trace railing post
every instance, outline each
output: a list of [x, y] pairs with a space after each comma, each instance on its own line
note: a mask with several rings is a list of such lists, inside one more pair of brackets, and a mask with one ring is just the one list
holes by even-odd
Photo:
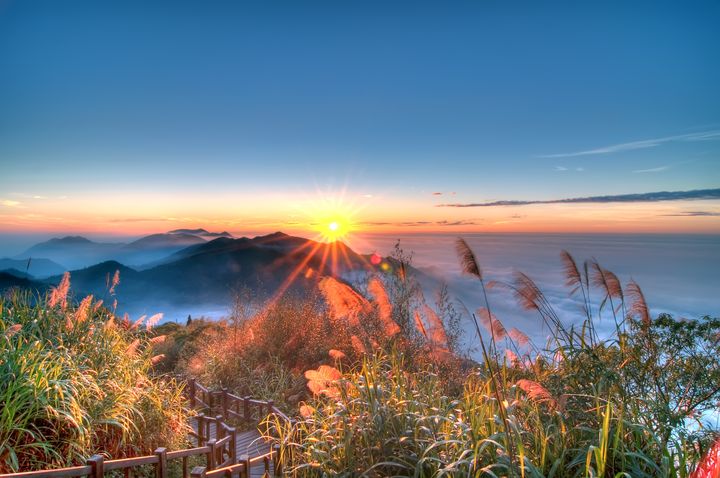
[[188, 389], [189, 395], [190, 407], [193, 408], [196, 406], [196, 383], [194, 378], [190, 378], [188, 381]]
[[167, 461], [167, 448], [161, 447], [155, 450], [154, 454], [158, 457], [158, 461], [156, 469], [156, 478], [167, 478], [168, 474]]
[[182, 478], [189, 478], [188, 469], [188, 457], [186, 456], [182, 458]]
[[223, 438], [225, 438], [225, 427], [221, 426], [223, 422], [222, 415], [215, 415], [215, 437], [219, 440]]
[[228, 389], [223, 387], [222, 392], [222, 403], [223, 415], [227, 420], [228, 412]]
[[212, 471], [215, 467], [216, 461], [216, 451], [217, 447], [215, 438], [208, 441], [209, 451], [207, 455], [207, 469]]
[[201, 466], [197, 466], [192, 469], [190, 477], [194, 478], [204, 478], [206, 475], [206, 468]]
[[198, 447], [204, 446], [206, 437], [204, 436], [205, 420], [205, 415], [201, 412], [197, 417], [197, 424], [198, 432], [197, 430], [198, 438]]
[[246, 423], [250, 423], [250, 397], [246, 395], [243, 399], [244, 407], [244, 419]]
[[230, 457], [233, 465], [237, 463], [237, 447], [236, 442], [237, 438], [236, 429], [235, 427], [230, 427], [228, 431], [231, 437], [229, 442], [230, 452]]
[[87, 460], [87, 464], [91, 467], [91, 472], [89, 476], [92, 478], [104, 478], [104, 457], [101, 455], [93, 455]]
[[239, 463], [243, 464], [244, 466], [245, 472], [245, 476], [248, 477], [250, 476], [250, 470], [251, 472], [250, 463], [250, 459], [248, 455], [244, 454], [240, 456]]
[[282, 463], [280, 457], [280, 444], [274, 444], [272, 448], [273, 452], [273, 458], [274, 476], [282, 476]]

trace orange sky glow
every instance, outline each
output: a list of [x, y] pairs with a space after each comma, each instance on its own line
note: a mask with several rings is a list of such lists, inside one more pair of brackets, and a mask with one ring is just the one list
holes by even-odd
[[[214, 231], [226, 230], [237, 235], [281, 231], [303, 235], [327, 232], [327, 225], [334, 221], [339, 224], [338, 238], [354, 233], [472, 232], [677, 233], [720, 233], [720, 201], [712, 200], [588, 204], [539, 204], [519, 206], [473, 207], [466, 208], [438, 207], [441, 201], [429, 194], [425, 197], [413, 198], [351, 193], [342, 191], [332, 193], [247, 195], [191, 196], [180, 197], [158, 193], [110, 194], [94, 195], [89, 193], [65, 198], [32, 197], [14, 200], [0, 197], [0, 232], [10, 233], [23, 232], [76, 233], [133, 236], [176, 229], [201, 227]], [[705, 211], [700, 216], [694, 211]]]

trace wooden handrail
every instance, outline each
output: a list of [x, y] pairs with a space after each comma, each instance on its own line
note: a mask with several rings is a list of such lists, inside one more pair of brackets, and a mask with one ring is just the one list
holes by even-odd
[[[87, 465], [7, 474], [0, 474], [0, 478], [77, 478], [81, 477], [102, 478], [105, 472], [116, 470], [129, 470], [140, 466], [155, 465], [157, 478], [167, 478], [168, 471], [167, 460], [183, 459], [183, 476], [204, 477], [227, 477], [234, 476], [247, 477], [251, 466], [263, 462], [267, 472], [272, 461], [276, 475], [281, 469], [279, 448], [276, 444], [269, 452], [256, 457], [236, 456], [236, 429], [225, 422], [232, 417], [246, 421], [252, 421], [251, 406], [287, 421], [291, 421], [273, 402], [238, 396], [223, 389], [219, 391], [212, 391], [192, 378], [186, 382], [191, 407], [210, 411], [215, 410], [222, 413], [213, 417], [200, 412], [196, 417], [198, 424], [198, 430], [189, 432], [189, 436], [196, 438], [199, 446], [192, 448], [170, 451], [163, 448], [156, 449], [153, 455], [125, 458], [105, 461], [103, 456], [95, 455], [88, 459]], [[187, 471], [187, 458], [193, 456], [206, 456], [206, 467], [195, 467], [189, 475]], [[215, 425], [217, 439], [209, 439], [211, 423]]]

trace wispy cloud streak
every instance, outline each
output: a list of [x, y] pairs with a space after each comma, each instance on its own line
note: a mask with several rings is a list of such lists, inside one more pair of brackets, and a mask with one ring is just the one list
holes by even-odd
[[664, 166], [663, 166], [652, 168], [636, 170], [633, 171], [633, 173], [653, 173], [662, 172], [667, 170], [671, 167], [667, 165], [666, 165]]
[[683, 212], [671, 214], [664, 214], [660, 216], [667, 217], [716, 217], [720, 216], [720, 213], [716, 212], [704, 211], [689, 211], [687, 212]]
[[657, 147], [667, 143], [676, 142], [692, 142], [703, 141], [720, 140], [720, 130], [709, 131], [670, 136], [659, 138], [622, 143], [593, 149], [575, 152], [540, 155], [541, 158], [564, 158], [593, 155], [608, 154]]
[[613, 195], [558, 199], [550, 200], [507, 200], [478, 203], [452, 204], [441, 204], [436, 207], [455, 207], [459, 208], [472, 207], [517, 206], [537, 204], [593, 203], [638, 202], [652, 202], [682, 200], [720, 199], [720, 188], [718, 189], [711, 189], [684, 191], [676, 191], [670, 192], [666, 191], [634, 194]]

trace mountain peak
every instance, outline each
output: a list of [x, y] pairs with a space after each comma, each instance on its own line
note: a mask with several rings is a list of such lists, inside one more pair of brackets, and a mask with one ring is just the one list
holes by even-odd
[[57, 244], [84, 244], [91, 243], [94, 242], [82, 236], [66, 236], [61, 238], [53, 238], [46, 242], [48, 243]]
[[255, 240], [269, 240], [282, 239], [292, 237], [287, 234], [280, 231], [278, 231], [273, 233], [261, 236], [256, 236], [252, 239]]
[[197, 228], [195, 229], [177, 229], [169, 231], [168, 230], [168, 234], [209, 234], [209, 232], [205, 229], [201, 228]]

